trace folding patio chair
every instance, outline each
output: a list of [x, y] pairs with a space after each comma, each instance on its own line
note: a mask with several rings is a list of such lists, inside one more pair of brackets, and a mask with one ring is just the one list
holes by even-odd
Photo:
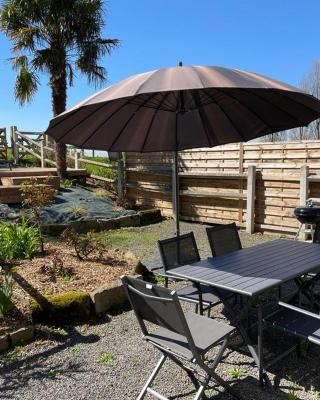
[[[158, 241], [158, 246], [163, 266], [165, 281], [165, 285], [167, 288], [169, 279], [178, 280], [178, 279], [167, 275], [167, 271], [173, 268], [183, 265], [192, 264], [201, 260], [193, 232], [189, 233], [168, 239]], [[200, 312], [207, 309], [209, 317], [211, 307], [221, 303], [221, 298], [218, 297], [214, 288], [203, 284], [194, 284], [192, 283], [177, 290], [177, 297], [181, 300], [196, 304], [196, 313], [200, 305]], [[230, 294], [228, 291], [228, 295], [230, 298]]]
[[277, 329], [307, 340], [312, 343], [320, 345], [320, 315], [295, 306], [284, 302], [279, 302], [280, 309], [265, 319], [266, 323]]
[[[226, 224], [209, 227], [206, 228], [207, 235], [211, 251], [213, 257], [218, 256], [234, 251], [242, 249], [242, 245], [240, 239], [237, 228], [235, 223], [229, 223], [231, 224]], [[225, 290], [219, 288], [218, 295], [221, 300], [233, 297], [236, 298], [236, 296]]]
[[242, 249], [240, 238], [238, 233], [237, 228], [235, 223], [231, 223], [229, 224], [219, 225], [207, 228], [206, 229], [207, 234], [211, 250], [213, 256], [217, 256], [225, 254], [229, 252], [238, 250]]
[[[178, 299], [177, 293], [166, 288], [150, 284], [124, 275], [122, 281], [128, 297], [144, 335], [144, 339], [158, 349], [163, 354], [136, 400], [142, 400], [148, 393], [161, 400], [169, 400], [150, 387], [165, 361], [169, 359], [185, 370], [196, 387], [197, 391], [194, 400], [201, 399], [207, 386], [212, 379], [232, 394], [235, 398], [239, 398], [231, 386], [214, 372], [217, 367], [227, 347], [229, 335], [235, 331], [235, 327], [212, 320], [194, 313], [188, 313], [184, 314]], [[220, 345], [219, 351], [210, 365], [205, 361], [205, 354], [212, 348]], [[156, 329], [150, 331], [145, 322], [155, 325]], [[197, 378], [199, 372], [202, 379]]]

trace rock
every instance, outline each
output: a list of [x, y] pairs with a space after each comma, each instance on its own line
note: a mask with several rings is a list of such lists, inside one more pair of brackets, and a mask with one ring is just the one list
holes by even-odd
[[[97, 289], [91, 292], [90, 295], [91, 299], [94, 304], [95, 313], [98, 315], [121, 306], [127, 302], [127, 297], [121, 281], [119, 281], [114, 283]], [[134, 275], [135, 278], [141, 279], [141, 275]]]
[[21, 328], [14, 332], [10, 333], [10, 337], [12, 345], [14, 346], [18, 344], [27, 342], [33, 339], [34, 335], [34, 327], [32, 325], [25, 327]]
[[148, 210], [145, 210], [141, 211], [138, 213], [140, 218], [140, 225], [143, 226], [156, 223], [161, 222], [162, 218], [161, 213], [159, 209], [152, 209]]
[[91, 309], [92, 303], [89, 294], [81, 291], [72, 291], [63, 293], [45, 296], [45, 300], [42, 304], [32, 301], [31, 305], [33, 318], [38, 321], [48, 323], [68, 324], [69, 323], [87, 322], [90, 318], [91, 314]]
[[11, 346], [10, 345], [9, 335], [4, 335], [0, 336], [0, 352], [5, 352], [3, 351], [9, 350], [7, 349]]

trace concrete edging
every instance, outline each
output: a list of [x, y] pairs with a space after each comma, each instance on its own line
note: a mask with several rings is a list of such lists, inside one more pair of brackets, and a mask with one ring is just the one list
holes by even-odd
[[79, 221], [72, 221], [67, 224], [45, 224], [41, 226], [42, 233], [51, 235], [56, 236], [60, 235], [67, 227], [71, 226], [77, 233], [81, 234], [86, 233], [90, 231], [98, 232], [106, 230], [117, 229], [127, 227], [134, 227], [143, 226], [159, 222], [161, 222], [162, 218], [161, 213], [159, 209], [152, 209], [150, 210], [144, 210], [134, 214], [108, 219], [95, 219]]

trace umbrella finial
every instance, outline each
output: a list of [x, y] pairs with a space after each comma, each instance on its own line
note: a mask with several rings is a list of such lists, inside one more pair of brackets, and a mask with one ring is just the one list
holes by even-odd
[[182, 67], [183, 66], [183, 62], [181, 61], [179, 61], [177, 66]]

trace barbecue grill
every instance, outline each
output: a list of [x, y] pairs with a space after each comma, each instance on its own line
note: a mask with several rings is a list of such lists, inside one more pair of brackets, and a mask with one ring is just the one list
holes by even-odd
[[303, 206], [295, 208], [294, 213], [294, 214], [298, 220], [301, 224], [310, 224], [314, 225], [320, 222], [320, 207], [310, 207]]
[[[316, 207], [311, 205], [307, 206], [302, 206], [295, 208], [294, 213], [295, 217], [297, 218], [300, 223], [300, 226], [298, 231], [296, 235], [296, 239], [297, 238], [301, 230], [303, 224], [308, 224], [313, 226], [320, 223], [320, 207]], [[312, 231], [313, 233], [313, 228]]]

